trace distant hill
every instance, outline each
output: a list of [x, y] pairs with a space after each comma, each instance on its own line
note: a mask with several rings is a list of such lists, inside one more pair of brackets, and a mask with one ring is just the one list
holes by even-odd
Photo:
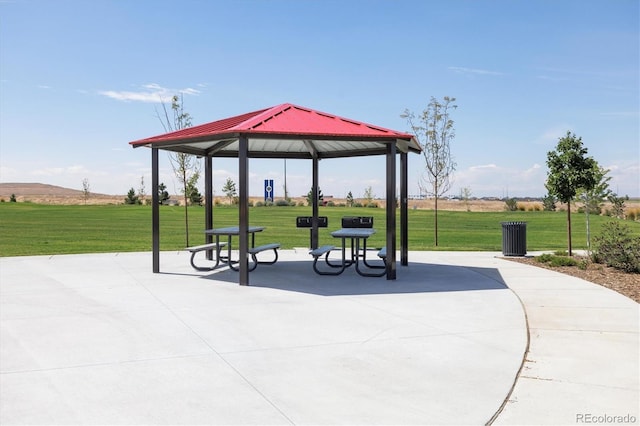
[[[40, 183], [0, 183], [0, 198], [8, 201], [11, 195], [14, 193], [18, 201], [29, 201], [37, 203], [66, 204], [79, 204], [84, 202], [84, 196], [83, 191], [52, 185]], [[125, 196], [100, 194], [91, 192], [88, 201], [94, 204], [121, 203]]]

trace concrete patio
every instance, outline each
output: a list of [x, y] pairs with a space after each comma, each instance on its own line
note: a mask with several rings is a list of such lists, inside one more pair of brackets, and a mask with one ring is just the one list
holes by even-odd
[[409, 267], [398, 266], [397, 281], [360, 277], [351, 269], [336, 278], [314, 275], [307, 250], [282, 250], [279, 263], [251, 271], [251, 287], [238, 286], [235, 271], [198, 272], [191, 269], [187, 252], [162, 252], [162, 274], [151, 274], [151, 253], [90, 254], [0, 258], [0, 424], [486, 424], [586, 424], [587, 416], [626, 416], [636, 424], [639, 420], [639, 304], [603, 287], [550, 271], [500, 259], [500, 253], [411, 252]]

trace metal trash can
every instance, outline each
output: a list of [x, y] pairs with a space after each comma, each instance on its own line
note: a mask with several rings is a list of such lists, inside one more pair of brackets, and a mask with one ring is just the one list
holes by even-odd
[[502, 252], [504, 256], [526, 256], [526, 222], [502, 222]]

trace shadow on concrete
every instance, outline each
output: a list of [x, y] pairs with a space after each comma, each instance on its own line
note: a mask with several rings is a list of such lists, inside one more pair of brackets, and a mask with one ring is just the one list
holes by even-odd
[[[438, 292], [485, 290], [495, 290], [506, 289], [507, 286], [498, 270], [494, 268], [471, 267], [422, 263], [411, 263], [407, 266], [397, 266], [397, 280], [387, 280], [383, 277], [363, 277], [357, 274], [353, 267], [348, 268], [339, 276], [320, 276], [313, 271], [311, 261], [281, 261], [274, 265], [261, 265], [250, 274], [250, 286], [261, 287], [326, 296]], [[234, 283], [238, 283], [238, 273], [225, 268], [201, 278]]]

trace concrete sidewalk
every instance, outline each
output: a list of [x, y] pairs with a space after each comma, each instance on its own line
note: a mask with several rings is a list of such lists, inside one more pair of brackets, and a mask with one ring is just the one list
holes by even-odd
[[313, 273], [307, 251], [283, 250], [276, 266], [259, 266], [251, 275], [251, 287], [237, 286], [237, 272], [222, 270], [211, 274], [191, 270], [187, 253], [162, 253], [161, 274], [151, 274], [151, 253], [138, 253], [0, 258], [0, 424], [482, 424], [492, 421], [505, 424], [577, 424], [581, 414], [638, 416], [638, 304], [605, 288], [546, 270], [496, 258], [497, 253], [410, 252], [410, 267], [398, 267], [398, 279], [364, 278], [349, 270], [337, 277], [321, 277]]

